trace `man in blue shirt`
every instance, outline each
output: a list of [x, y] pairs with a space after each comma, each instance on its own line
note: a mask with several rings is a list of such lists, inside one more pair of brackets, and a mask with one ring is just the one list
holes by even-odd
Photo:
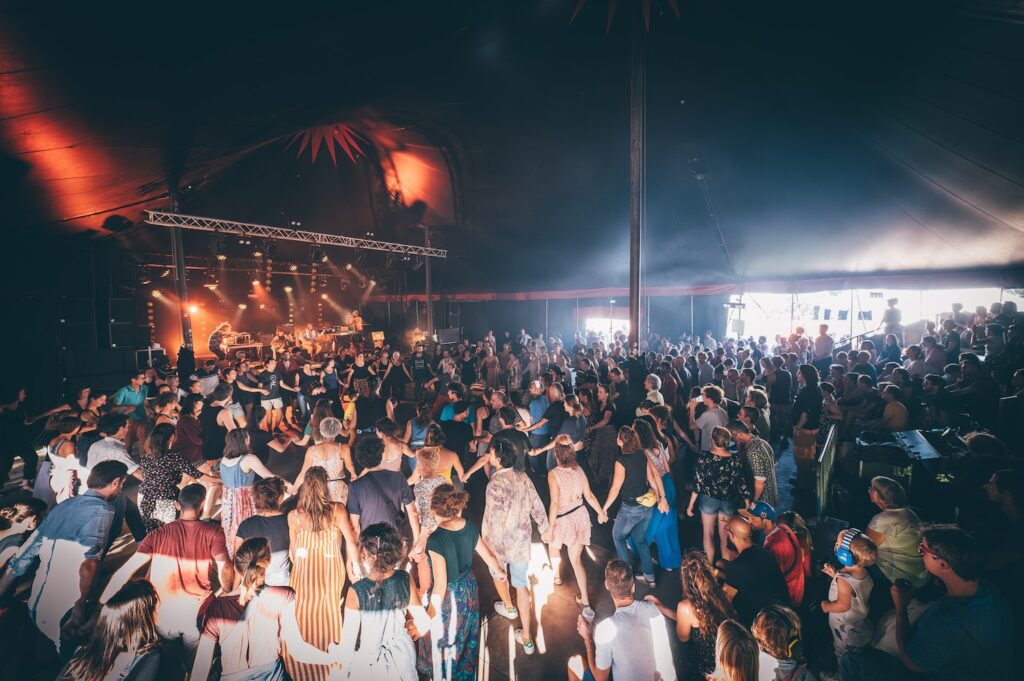
[[39, 563], [27, 605], [34, 623], [54, 644], [60, 653], [62, 621], [70, 609], [71, 614], [64, 627], [73, 639], [82, 633], [78, 629], [87, 621], [92, 600], [92, 586], [101, 561], [106, 551], [114, 510], [109, 502], [120, 494], [127, 474], [127, 467], [119, 461], [104, 461], [94, 466], [87, 480], [88, 490], [80, 496], [70, 498], [55, 507], [12, 559], [0, 582], [0, 597], [7, 595], [17, 578], [26, 573], [38, 557]]
[[[542, 420], [550, 404], [542, 383], [538, 380], [531, 380], [529, 387], [530, 400], [528, 408], [531, 419], [531, 424], [535, 424]], [[545, 423], [528, 432], [530, 440], [531, 449], [539, 449], [546, 445], [550, 438], [550, 425]], [[534, 473], [546, 473], [547, 467], [545, 457], [535, 456], [537, 457], [527, 457]]]
[[944, 681], [968, 681], [979, 678], [1013, 678], [1013, 620], [1005, 598], [990, 585], [979, 580], [984, 564], [984, 555], [976, 541], [962, 529], [953, 525], [933, 525], [923, 530], [918, 548], [928, 572], [943, 583], [947, 594], [935, 601], [912, 625], [908, 616], [908, 605], [911, 599], [911, 591], [894, 584], [890, 589], [896, 608], [895, 635], [899, 656], [895, 658], [874, 648], [845, 655], [839, 660], [842, 679], [904, 679], [910, 672], [928, 674], [928, 678]]

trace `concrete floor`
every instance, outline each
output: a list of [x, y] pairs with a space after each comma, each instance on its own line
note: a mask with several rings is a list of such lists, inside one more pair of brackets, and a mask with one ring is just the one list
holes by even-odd
[[[583, 646], [575, 628], [580, 609], [573, 599], [578, 591], [570, 565], [563, 559], [561, 567], [563, 586], [554, 586], [545, 547], [535, 531], [531, 575], [535, 605], [534, 631], [538, 652], [528, 657], [514, 641], [512, 629], [519, 625], [494, 614], [492, 607], [498, 598], [487, 569], [478, 557], [473, 565], [479, 583], [482, 623], [479, 679], [548, 679], [565, 678], [566, 664], [571, 656], [583, 653]], [[0, 679], [53, 679], [60, 668], [47, 641], [29, 639], [14, 651], [0, 651]], [[599, 526], [595, 519], [590, 550], [584, 553], [584, 563], [590, 584], [591, 601], [599, 620], [613, 612], [613, 605], [603, 586], [603, 567], [615, 554], [611, 536], [611, 522]], [[670, 571], [658, 567], [655, 595], [670, 607], [679, 601], [681, 590], [678, 569]], [[268, 468], [286, 479], [293, 480], [300, 468], [304, 451], [294, 446], [282, 454], [273, 453]], [[136, 549], [131, 537], [127, 532], [119, 538], [104, 564], [98, 580], [102, 584]], [[777, 472], [782, 510], [789, 508], [794, 502], [788, 480], [796, 475], [791, 452], [787, 448], [778, 459]], [[682, 550], [701, 547], [700, 519], [686, 517], [685, 512], [679, 520]], [[470, 483], [471, 503], [466, 515], [479, 525], [482, 515], [486, 478], [478, 474]], [[15, 488], [20, 476], [20, 460], [12, 473], [12, 480], [0, 494], [0, 504], [8, 503], [21, 493]], [[669, 639], [673, 647], [680, 679], [685, 667], [685, 646], [678, 644], [670, 624]], [[546, 479], [534, 478], [539, 494], [546, 504], [548, 500]], [[175, 681], [183, 676], [170, 663], [162, 678]], [[645, 587], [637, 586], [637, 598], [652, 593]], [[23, 583], [18, 594], [26, 598], [28, 585]], [[686, 495], [680, 492], [680, 504], [685, 503]], [[133, 486], [128, 492], [134, 497], [137, 489]], [[598, 498], [604, 500], [604, 491], [598, 491]]]

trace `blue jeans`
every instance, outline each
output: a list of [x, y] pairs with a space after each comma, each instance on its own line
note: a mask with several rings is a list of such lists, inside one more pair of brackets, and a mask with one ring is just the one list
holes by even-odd
[[299, 391], [296, 396], [297, 402], [299, 407], [300, 413], [301, 418], [305, 419], [309, 417], [309, 403], [305, 394]]
[[622, 504], [615, 519], [612, 530], [612, 536], [618, 557], [628, 564], [633, 565], [633, 559], [627, 545], [627, 539], [631, 539], [639, 555], [644, 578], [654, 579], [654, 569], [650, 546], [646, 536], [647, 529], [652, 513], [652, 508], [648, 508], [638, 504], [634, 505]]

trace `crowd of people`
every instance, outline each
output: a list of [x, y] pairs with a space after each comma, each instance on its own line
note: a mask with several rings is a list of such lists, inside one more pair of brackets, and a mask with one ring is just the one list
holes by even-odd
[[[509, 621], [516, 644], [526, 656], [539, 654], [535, 603], [538, 537], [554, 585], [574, 584], [580, 652], [568, 660], [570, 678], [764, 680], [1009, 677], [1017, 664], [1021, 608], [1016, 590], [1024, 493], [1014, 451], [1003, 442], [1010, 402], [1024, 389], [1024, 329], [1011, 302], [966, 316], [958, 306], [917, 343], [907, 344], [897, 323], [877, 346], [870, 338], [839, 346], [823, 324], [815, 337], [800, 328], [776, 340], [653, 335], [632, 351], [623, 337], [533, 337], [524, 331], [402, 353], [395, 348], [352, 348], [314, 362], [301, 347], [276, 349], [273, 357], [211, 361], [186, 376], [144, 369], [111, 396], [80, 388], [66, 404], [37, 416], [26, 415], [23, 387], [0, 399], [0, 456], [5, 476], [20, 456], [26, 490], [0, 513], [0, 638], [13, 651], [32, 648], [36, 630], [63, 664], [58, 679], [156, 679], [171, 666], [194, 679], [476, 679], [480, 660], [480, 622], [492, 614]], [[896, 479], [877, 475], [868, 481], [869, 516], [844, 518], [838, 534], [785, 500], [814, 493], [819, 451], [830, 429], [841, 440], [917, 428], [951, 428], [963, 434], [991, 474], [964, 494], [956, 524], [931, 522]], [[103, 583], [102, 569], [125, 526], [136, 550]], [[590, 569], [604, 581], [587, 580], [596, 531], [609, 524], [611, 559]], [[280, 456], [300, 457], [302, 466], [291, 481], [272, 470]], [[779, 458], [791, 450], [796, 477], [778, 479]], [[676, 581], [682, 597], [665, 604], [654, 591]], [[498, 600], [481, 604], [480, 579], [492, 585]], [[44, 432], [33, 442], [30, 424], [45, 420]], [[130, 477], [138, 480], [136, 499], [125, 490]]]

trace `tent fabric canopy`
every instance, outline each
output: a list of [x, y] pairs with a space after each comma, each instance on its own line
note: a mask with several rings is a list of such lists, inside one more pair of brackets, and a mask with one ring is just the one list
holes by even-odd
[[[19, 3], [0, 11], [0, 168], [6, 229], [43, 235], [53, 230], [107, 236], [113, 226], [123, 249], [167, 251], [166, 236], [141, 225], [141, 210], [167, 207], [169, 182], [179, 187], [183, 212], [283, 226], [299, 220], [305, 229], [418, 243], [413, 222], [432, 225], [439, 245], [453, 252], [440, 271], [442, 291], [509, 293], [618, 289], [626, 285], [628, 222], [628, 25], [643, 3], [622, 3], [609, 30], [605, 5], [591, 1], [570, 24], [576, 0], [492, 4], [458, 0], [450, 3], [343, 3], [264, 14], [250, 5], [221, 4], [124, 13], [108, 6], [70, 6], [58, 13], [39, 3]], [[861, 3], [840, 8], [808, 1], [761, 4], [698, 0], [651, 16], [648, 56], [648, 170], [645, 286], [746, 288], [765, 281], [782, 291], [795, 279], [836, 281], [861, 276], [921, 275], [947, 271], [1003, 272], [1002, 279], [1018, 284], [1024, 244], [1024, 11], [983, 0], [955, 2]], [[340, 123], [355, 131], [355, 162], [339, 146], [335, 158], [287, 143], [302, 131]], [[710, 212], [714, 210], [737, 274], [730, 273]], [[203, 252], [207, 243], [197, 236], [185, 244], [189, 252]]]

